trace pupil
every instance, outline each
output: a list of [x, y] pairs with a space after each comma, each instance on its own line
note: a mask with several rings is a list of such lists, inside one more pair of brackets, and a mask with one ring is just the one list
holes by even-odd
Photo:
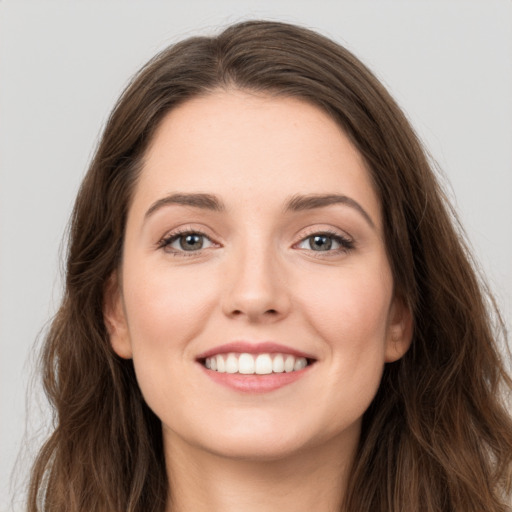
[[332, 245], [332, 241], [330, 237], [321, 235], [319, 235], [312, 237], [313, 239], [313, 248], [317, 249], [321, 251], [325, 251], [330, 249]]
[[184, 236], [180, 240], [180, 245], [182, 249], [187, 251], [201, 249], [203, 244], [202, 236], [197, 234], [189, 234]]

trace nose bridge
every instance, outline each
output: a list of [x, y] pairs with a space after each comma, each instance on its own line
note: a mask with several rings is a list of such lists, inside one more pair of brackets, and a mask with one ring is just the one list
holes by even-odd
[[231, 316], [246, 316], [251, 322], [263, 319], [283, 317], [288, 311], [289, 307], [288, 291], [286, 287], [284, 269], [279, 257], [272, 243], [257, 236], [248, 236], [234, 248], [228, 270], [228, 275], [224, 305], [225, 313]]

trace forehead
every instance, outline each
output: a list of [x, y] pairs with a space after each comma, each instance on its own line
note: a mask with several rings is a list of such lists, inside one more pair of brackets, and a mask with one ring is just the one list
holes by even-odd
[[231, 91], [219, 91], [187, 101], [167, 114], [161, 122], [146, 153], [136, 194], [147, 202], [155, 200], [155, 196], [176, 192], [202, 192], [218, 194], [242, 203], [254, 197], [279, 199], [295, 194], [310, 194], [343, 193], [365, 203], [375, 219], [380, 217], [379, 202], [374, 190], [363, 158], [336, 122], [319, 108], [301, 99], [270, 96], [235, 90]]

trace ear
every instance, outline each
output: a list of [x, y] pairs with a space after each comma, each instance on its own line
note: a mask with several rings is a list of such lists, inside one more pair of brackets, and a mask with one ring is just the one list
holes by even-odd
[[411, 345], [413, 332], [413, 320], [410, 308], [401, 297], [394, 297], [390, 310], [385, 355], [385, 362], [394, 362], [400, 359], [407, 351]]
[[132, 358], [132, 351], [125, 311], [119, 279], [118, 272], [114, 271], [107, 281], [104, 292], [103, 305], [103, 316], [105, 325], [110, 339], [110, 343], [115, 353], [121, 357], [127, 359]]

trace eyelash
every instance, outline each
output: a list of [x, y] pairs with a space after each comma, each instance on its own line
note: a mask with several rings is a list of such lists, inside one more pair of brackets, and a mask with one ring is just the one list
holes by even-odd
[[305, 242], [314, 237], [321, 237], [323, 236], [331, 239], [335, 242], [339, 244], [340, 247], [335, 249], [322, 251], [315, 251], [312, 249], [303, 249], [315, 254], [313, 256], [323, 258], [348, 253], [355, 248], [355, 244], [354, 240], [337, 232], [329, 230], [325, 230], [317, 231], [315, 230], [303, 237], [301, 239], [298, 243], [294, 244], [294, 247]]
[[[300, 239], [301, 240], [293, 245], [293, 248], [316, 236], [323, 236], [331, 239], [335, 242], [339, 244], [339, 248], [322, 251], [315, 251], [312, 249], [302, 249], [314, 253], [314, 257], [327, 257], [347, 253], [354, 249], [355, 245], [354, 239], [344, 236], [337, 232], [328, 230], [321, 231], [313, 231]], [[207, 234], [197, 229], [184, 228], [176, 231], [162, 238], [158, 243], [157, 248], [162, 249], [172, 255], [178, 257], [184, 257], [197, 256], [202, 253], [204, 249], [194, 250], [189, 251], [177, 249], [171, 249], [170, 246], [182, 237], [188, 235], [197, 235], [206, 239], [214, 246], [216, 245]]]
[[171, 244], [183, 237], [187, 235], [197, 235], [206, 239], [210, 241], [213, 245], [217, 245], [211, 239], [210, 237], [200, 230], [188, 228], [183, 228], [176, 231], [166, 236], [159, 241], [157, 245], [158, 248], [163, 250], [174, 256], [181, 257], [185, 257], [196, 256], [201, 253], [202, 253], [203, 249], [195, 251], [194, 250], [190, 251], [176, 249], [170, 248]]

